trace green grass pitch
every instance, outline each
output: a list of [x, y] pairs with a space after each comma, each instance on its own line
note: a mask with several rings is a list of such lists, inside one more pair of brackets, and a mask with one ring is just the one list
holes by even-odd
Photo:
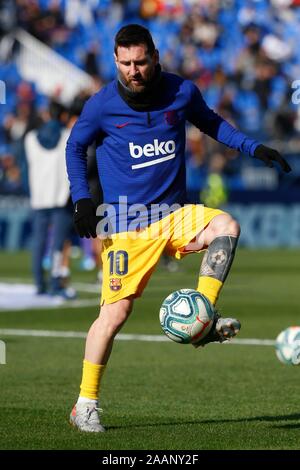
[[[104, 434], [92, 435], [79, 433], [68, 424], [68, 417], [78, 393], [84, 344], [84, 339], [13, 336], [0, 335], [7, 348], [7, 364], [0, 367], [0, 449], [96, 449], [100, 450], [151, 449], [179, 450], [226, 449], [299, 449], [300, 432], [299, 378], [300, 368], [281, 364], [276, 358], [274, 347], [232, 344], [212, 344], [197, 350], [188, 345], [180, 345], [170, 342], [116, 341], [103, 384], [101, 403], [104, 413], [102, 417], [108, 432]], [[243, 323], [239, 338], [275, 339], [281, 330], [291, 325], [300, 325], [300, 252], [287, 250], [253, 251], [240, 248], [218, 304], [221, 314], [236, 316]], [[180, 271], [170, 275], [162, 266], [156, 270], [142, 298], [136, 301], [134, 310], [122, 333], [161, 334], [158, 316], [159, 306], [166, 295], [179, 288], [195, 287], [202, 255], [191, 255], [180, 263]], [[76, 331], [86, 332], [90, 324], [97, 315], [97, 306], [84, 307], [0, 312], [0, 328]], [[30, 259], [27, 253], [0, 253], [0, 281], [19, 279], [30, 280]], [[96, 273], [79, 273], [74, 270], [74, 281], [91, 283]], [[80, 296], [96, 299], [98, 294], [85, 293]]]

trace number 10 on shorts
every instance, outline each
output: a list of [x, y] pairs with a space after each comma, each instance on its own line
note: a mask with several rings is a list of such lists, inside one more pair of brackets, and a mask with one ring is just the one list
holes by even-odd
[[109, 265], [110, 275], [115, 275], [113, 274], [120, 276], [126, 275], [128, 272], [128, 253], [123, 250], [119, 250], [115, 252], [114, 251], [110, 251], [107, 256], [109, 261]]

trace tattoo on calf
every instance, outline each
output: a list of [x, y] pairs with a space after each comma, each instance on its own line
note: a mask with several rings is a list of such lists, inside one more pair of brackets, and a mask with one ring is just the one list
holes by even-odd
[[231, 236], [222, 236], [215, 238], [209, 246], [205, 254], [201, 265], [200, 272], [200, 276], [207, 276], [212, 277], [219, 280], [223, 283], [225, 281], [231, 266], [234, 257], [238, 239], [239, 238]]

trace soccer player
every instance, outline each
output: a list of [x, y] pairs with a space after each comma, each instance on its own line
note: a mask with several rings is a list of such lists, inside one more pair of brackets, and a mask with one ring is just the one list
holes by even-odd
[[[114, 57], [118, 73], [117, 78], [89, 99], [73, 129], [67, 144], [67, 166], [73, 202], [75, 206], [74, 223], [80, 237], [96, 237], [97, 214], [90, 196], [86, 173], [86, 152], [89, 145], [96, 141], [98, 170], [104, 195], [104, 202], [114, 209], [116, 217], [112, 222], [112, 233], [103, 241], [103, 283], [100, 315], [92, 325], [87, 336], [80, 394], [70, 416], [70, 422], [81, 431], [94, 432], [105, 432], [99, 416], [98, 397], [104, 371], [112, 350], [114, 338], [126, 321], [132, 310], [134, 299], [141, 295], [164, 250], [179, 259], [189, 253], [206, 250], [201, 266], [197, 289], [215, 305], [232, 263], [240, 231], [239, 223], [227, 213], [220, 210], [186, 204], [185, 169], [185, 125], [187, 120], [205, 133], [224, 144], [263, 161], [267, 166], [272, 167], [274, 161], [279, 163], [284, 171], [290, 171], [289, 165], [276, 150], [267, 147], [249, 138], [234, 128], [206, 105], [198, 88], [190, 81], [173, 74], [162, 72], [159, 62], [159, 54], [147, 29], [137, 24], [131, 24], [120, 29], [115, 38]], [[217, 313], [212, 329], [200, 345], [213, 341], [222, 342], [235, 336], [241, 327], [239, 321], [232, 318], [222, 318]], [[133, 213], [140, 206], [146, 208], [140, 221], [145, 220], [132, 229]], [[184, 223], [184, 230], [176, 236], [176, 228], [180, 221]], [[157, 209], [157, 204], [164, 209], [149, 217], [148, 210]], [[166, 208], [175, 206], [178, 210], [168, 213]]]

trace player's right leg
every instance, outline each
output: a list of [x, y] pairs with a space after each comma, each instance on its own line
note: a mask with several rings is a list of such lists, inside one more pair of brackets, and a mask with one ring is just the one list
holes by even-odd
[[[70, 419], [71, 423], [83, 431], [98, 432], [105, 431], [98, 417], [98, 395], [106, 365], [110, 356], [115, 336], [126, 321], [132, 309], [133, 299], [141, 295], [164, 250], [168, 240], [169, 233], [167, 229], [170, 224], [169, 218], [165, 217], [162, 222], [158, 221], [145, 228], [134, 231], [117, 233], [103, 240], [102, 260], [103, 264], [103, 277], [101, 302], [102, 306], [99, 317], [93, 324], [90, 329], [87, 337], [81, 387], [78, 401], [73, 410]], [[166, 236], [161, 236], [162, 231], [166, 232]]]
[[102, 432], [106, 431], [100, 421], [99, 415], [98, 396], [102, 378], [113, 347], [113, 342], [116, 335], [126, 321], [132, 311], [133, 301], [132, 296], [122, 299], [110, 304], [104, 304], [101, 308], [100, 315], [92, 325], [88, 333], [86, 341], [85, 356], [83, 363], [83, 368], [82, 379], [79, 398], [72, 411], [70, 417], [70, 423], [81, 431], [92, 432]]

